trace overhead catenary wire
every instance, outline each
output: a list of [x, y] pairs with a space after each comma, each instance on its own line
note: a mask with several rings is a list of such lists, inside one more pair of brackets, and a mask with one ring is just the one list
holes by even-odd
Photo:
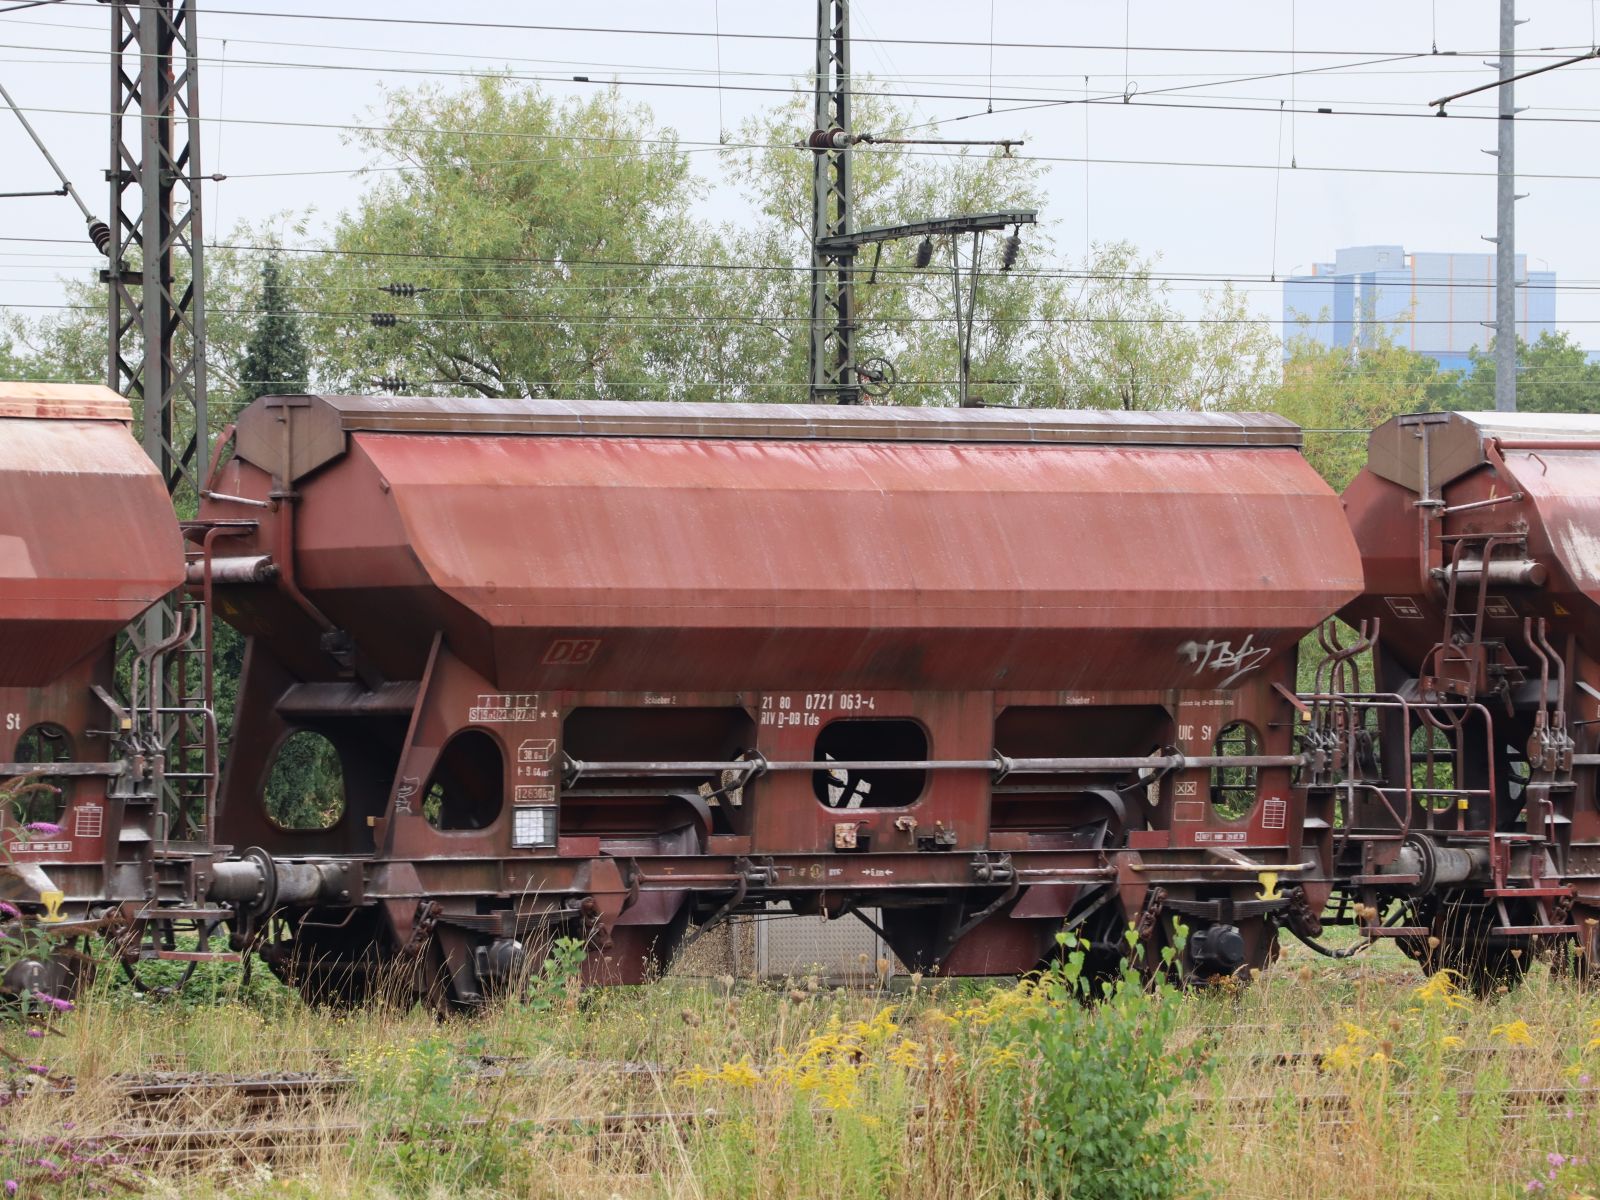
[[[737, 271], [768, 273], [809, 274], [811, 267], [797, 264], [691, 260], [568, 258], [555, 256], [466, 254], [447, 251], [380, 250], [351, 247], [298, 246], [222, 241], [207, 243], [206, 250], [250, 253], [335, 255], [351, 258], [421, 262], [477, 264], [478, 269], [526, 270], [546, 265], [565, 269], [640, 271], [678, 270]], [[1017, 268], [1008, 273], [1012, 278], [1059, 278], [1089, 280], [1149, 279], [1153, 281], [1234, 283], [1273, 282], [1266, 273], [1208, 271], [1186, 272], [1163, 271], [1111, 272], [1064, 267], [1044, 268]], [[1600, 280], [1575, 279], [1565, 284], [1521, 283], [1518, 290], [1600, 290]], [[1448, 287], [1493, 290], [1493, 282], [1422, 278], [1415, 281], [1418, 287]], [[0, 241], [77, 245], [77, 239], [0, 235]], [[1341, 281], [1335, 276], [1295, 276], [1296, 283], [1336, 285]], [[878, 274], [919, 275], [914, 268], [882, 264]], [[348, 269], [379, 269], [358, 264]], [[985, 276], [1001, 277], [997, 272], [984, 272]], [[393, 266], [380, 269], [392, 274]]]
[[[1195, 163], [1191, 164], [1173, 163], [1168, 164], [1151, 160], [1141, 163], [1135, 160], [1094, 159], [1090, 161], [1087, 154], [1080, 159], [1060, 158], [1051, 159], [1038, 156], [1029, 156], [1039, 161], [1081, 161], [1086, 164], [1091, 161], [1123, 165], [1171, 166], [1176, 168], [1191, 167], [1198, 170], [1203, 169], [1254, 170], [1269, 169], [1276, 169], [1281, 172], [1281, 161], [1277, 164], [1258, 164], [1238, 163], [1234, 164], [1218, 163]], [[1429, 172], [1423, 169], [1413, 168], [1394, 168], [1388, 169], [1368, 167], [1364, 168], [1358, 167], [1344, 168], [1330, 167], [1323, 169], [1332, 170], [1348, 169], [1354, 173], [1368, 174], [1381, 173], [1415, 175], [1436, 174], [1441, 177], [1460, 176], [1478, 176], [1487, 177], [1492, 176], [1493, 172]], [[300, 174], [301, 172], [262, 172], [237, 176], [237, 178], [263, 178], [271, 176]], [[373, 171], [404, 170], [404, 167], [393, 167], [381, 166], [377, 167], [362, 168], [363, 171]], [[1551, 178], [1586, 179], [1597, 178], [1592, 176], [1572, 175], [1558, 175]], [[1269, 275], [1274, 278], [1276, 277], [1276, 248], [1274, 248], [1272, 269]], [[718, 84], [720, 88], [721, 81], [721, 66], [719, 53], [718, 74]], [[721, 120], [721, 98], [719, 93], [719, 125]], [[1126, 44], [1129, 39], [1125, 36], [1125, 46], [1116, 48], [1126, 51]], [[1225, 279], [1218, 282], [1233, 282], [1233, 279]], [[722, 264], [724, 268], [736, 265], [734, 264]], [[1337, 282], [1331, 278], [1326, 281], [1331, 284]], [[1541, 288], [1545, 285], [1535, 284], [1533, 288]], [[518, 267], [512, 267], [508, 265], [507, 269], [522, 269]], [[884, 39], [890, 41], [896, 41], [900, 39]], [[343, 173], [341, 172], [331, 171], [325, 173]], [[1278, 111], [1283, 112], [1281, 103]], [[226, 59], [226, 49], [222, 58]], [[1558, 286], [1558, 290], [1567, 290]], [[992, 36], [990, 42], [991, 46], [993, 42]], [[628, 86], [625, 81], [622, 86]], [[638, 264], [642, 267], [646, 264]], [[1086, 121], [1088, 115], [1086, 110]], [[1421, 286], [1432, 286], [1425, 284]], [[625, 285], [630, 287], [636, 285]], [[1493, 285], [1482, 285], [1488, 287]], [[988, 90], [993, 91], [992, 87]], [[802, 270], [805, 268], [796, 268]]]
[[23, 108], [19, 107], [5, 86], [0, 83], [0, 95], [17, 118], [60, 182], [65, 195], [69, 196], [79, 208], [87, 223], [91, 225], [95, 222], [95, 218], [75, 189], [46, 144], [28, 120]]
[[[300, 69], [381, 71], [391, 75], [456, 75], [470, 79], [495, 75], [518, 77], [509, 67], [513, 62], [545, 66], [672, 75], [709, 75], [704, 68], [678, 64], [617, 62], [587, 59], [555, 59], [497, 55], [492, 59], [507, 66], [469, 71], [399, 65], [389, 61], [374, 65], [267, 59], [230, 60], [245, 66]], [[482, 62], [484, 55], [436, 49], [419, 49], [239, 37], [231, 35], [226, 39], [203, 35], [200, 40], [307, 50], [333, 50], [390, 57], [453, 58]], [[1477, 68], [1432, 66], [1417, 70], [1369, 69], [1360, 62], [1316, 69], [1323, 77], [1356, 76], [1436, 77], [1451, 74], [1481, 75]], [[879, 81], [927, 83], [955, 80], [986, 81], [988, 72], [949, 71], [904, 73], [895, 70], [871, 77]], [[108, 49], [57, 45], [42, 46], [11, 42], [10, 49], [103, 57], [110, 56]], [[1141, 71], [1146, 78], [1233, 79], [1238, 71], [1206, 71], [1157, 72]], [[723, 74], [736, 77], [794, 80], [794, 71], [724, 67]], [[1064, 72], [1012, 71], [1008, 77], [1015, 88], [1020, 79], [1081, 79], [1082, 69]], [[84, 26], [22, 20], [15, 23], [82, 31]], [[202, 54], [192, 60], [204, 66], [219, 60]], [[1401, 56], [1401, 60], [1432, 58], [1420, 53]], [[1520, 57], [1540, 58], [1538, 52], [1519, 52]], [[570, 74], [550, 79], [571, 82]]]
[[[463, 317], [418, 312], [406, 314], [406, 320], [422, 324], [463, 325], [551, 325], [569, 327], [682, 328], [708, 324], [809, 325], [810, 316], [754, 315], [748, 312], [690, 313], [678, 316], [576, 319], [561, 313], [544, 316], [510, 315]], [[1133, 317], [1096, 315], [1094, 321], [1101, 324], [1141, 326], [1191, 325], [1214, 326], [1276, 326], [1309, 327], [1344, 323], [1342, 318], [1211, 317], [1165, 314], [1158, 316]], [[1080, 316], [1040, 316], [1012, 317], [991, 315], [985, 318], [988, 325], [1027, 326], [1079, 325], [1085, 322]], [[310, 309], [274, 310], [293, 316], [346, 319], [368, 322], [373, 314], [369, 309], [332, 310]], [[948, 316], [873, 316], [873, 324], [893, 326], [941, 325], [951, 323]], [[8, 305], [15, 308], [79, 311], [99, 311], [98, 306], [29, 302]], [[268, 310], [261, 308], [229, 309], [213, 308], [219, 314], [237, 316], [264, 315]], [[1453, 320], [1412, 319], [1404, 323], [1412, 325], [1447, 325], [1460, 323]], [[1600, 325], [1600, 318], [1567, 322], [1571, 324]]]
[[[207, 5], [206, 16], [331, 23], [369, 24], [477, 30], [488, 29], [692, 39], [724, 38], [741, 40], [813, 43], [813, 35], [769, 32], [738, 32], [648, 27], [573, 25], [278, 10], [221, 8]], [[1284, 55], [1284, 50], [1271, 47], [1235, 47], [1172, 45], [1139, 45], [1128, 47], [1118, 44], [1027, 41], [1013, 42], [998, 41], [994, 43], [999, 48], [1046, 51], [1077, 50], [1120, 52], [1126, 49], [1148, 52], [1209, 55], [1236, 54]], [[980, 39], [856, 36], [853, 43], [980, 49], [990, 43]], [[1305, 54], [1344, 56], [1417, 54], [1412, 50], [1363, 50], [1327, 49], [1300, 51]], [[64, 8], [100, 9], [100, 0], [47, 0]], [[1462, 56], [1495, 53], [1492, 49], [1452, 51]], [[1570, 50], [1580, 47], [1539, 47], [1539, 51]]]

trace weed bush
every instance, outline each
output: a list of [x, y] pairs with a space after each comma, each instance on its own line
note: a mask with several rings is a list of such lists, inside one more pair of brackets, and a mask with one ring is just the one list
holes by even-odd
[[1071, 934], [1062, 934], [1062, 957], [1043, 973], [972, 1007], [965, 1015], [987, 1031], [982, 1125], [995, 1144], [988, 1157], [1012, 1165], [1018, 1194], [1064, 1200], [1150, 1200], [1206, 1194], [1198, 1182], [1203, 1162], [1195, 1147], [1187, 1096], [1206, 1069], [1197, 1050], [1177, 1047], [1174, 1036], [1183, 1019], [1183, 996], [1162, 976], [1148, 986], [1126, 959], [1115, 978], [1100, 982], [1085, 975], [1086, 948]]
[[459, 1043], [437, 1035], [352, 1055], [345, 1065], [357, 1079], [371, 1122], [355, 1150], [371, 1173], [385, 1177], [402, 1197], [425, 1197], [440, 1191], [453, 1195], [478, 1193], [496, 1188], [504, 1179], [517, 1152], [517, 1141], [500, 1103], [504, 1089], [480, 1089], [473, 1086], [484, 1053], [480, 1038], [470, 1037]]

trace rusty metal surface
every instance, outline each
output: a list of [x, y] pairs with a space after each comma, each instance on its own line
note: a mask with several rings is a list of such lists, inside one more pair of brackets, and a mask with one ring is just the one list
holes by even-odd
[[[1448, 539], [1498, 537], [1502, 572], [1521, 575], [1524, 584], [1491, 578], [1485, 632], [1508, 645], [1506, 652], [1532, 669], [1533, 661], [1522, 642], [1521, 621], [1544, 616], [1554, 637], [1573, 635], [1592, 652], [1600, 652], [1600, 417], [1583, 414], [1451, 413], [1395, 419], [1372, 433], [1370, 464], [1346, 490], [1345, 503], [1364, 564], [1365, 594], [1345, 611], [1352, 619], [1381, 618], [1385, 646], [1415, 669], [1441, 636], [1445, 590], [1431, 571], [1450, 573]], [[1427, 475], [1418, 431], [1428, 425]]]
[[24, 381], [0, 381], [0, 418], [18, 417], [40, 419], [104, 420], [132, 422], [132, 410], [127, 400], [111, 389], [102, 385], [61, 384]]
[[[1083, 687], [1113, 679], [1125, 687], [1215, 686], [1285, 647], [1356, 592], [1361, 576], [1338, 503], [1293, 448], [1069, 445], [405, 434], [359, 432], [349, 453], [304, 481], [294, 535], [297, 585], [390, 676], [415, 678], [431, 632], [442, 624], [454, 649], [503, 686], [727, 688], [770, 685]], [[271, 482], [246, 462], [226, 470], [218, 491], [262, 498]], [[250, 554], [271, 550], [277, 516], [265, 515], [260, 535], [228, 548]], [[225, 601], [243, 612], [273, 602], [273, 593], [235, 589]], [[584, 644], [580, 659], [551, 650], [563, 638]]]
[[[1381, 727], [1382, 771], [1409, 803], [1398, 815], [1427, 839], [1455, 836], [1484, 840], [1488, 856], [1463, 886], [1482, 903], [1481, 930], [1496, 939], [1494, 951], [1474, 950], [1460, 964], [1493, 980], [1518, 969], [1505, 955], [1523, 952], [1537, 938], [1571, 937], [1581, 953], [1595, 953], [1600, 887], [1591, 848], [1600, 844], [1596, 759], [1600, 741], [1600, 417], [1586, 414], [1453, 413], [1397, 418], [1372, 433], [1369, 462], [1343, 497], [1367, 576], [1364, 594], [1342, 612], [1348, 620], [1381, 623], [1375, 689], [1398, 693], [1416, 715]], [[1406, 749], [1418, 720], [1438, 723], [1449, 698], [1477, 699], [1481, 720], [1451, 751], [1452, 779], [1467, 782], [1447, 817], [1412, 799]], [[1363, 842], [1367, 865], [1341, 864], [1356, 892], [1381, 880], [1398, 832], [1392, 828]], [[1422, 925], [1454, 955], [1462, 937], [1423, 879]]]
[[[1224, 446], [1301, 446], [1299, 427], [1275, 415], [1256, 413], [1107, 412], [1095, 410], [1025, 410], [874, 406], [789, 405], [358, 396], [268, 397], [239, 415], [236, 447], [244, 459], [294, 481], [344, 452], [351, 432], [515, 434], [535, 436], [834, 441], [906, 441]], [[285, 462], [285, 424], [291, 427]]]
[[103, 387], [0, 384], [0, 686], [42, 685], [105, 643], [153, 602], [183, 582], [183, 556], [177, 523], [159, 477], [127, 430], [127, 403]]
[[1423, 491], [1424, 457], [1419, 436], [1423, 426], [1428, 428], [1429, 444], [1426, 462], [1429, 489], [1436, 491], [1460, 476], [1488, 462], [1484, 442], [1491, 438], [1513, 443], [1579, 443], [1600, 438], [1600, 418], [1590, 414], [1546, 413], [1453, 412], [1419, 414], [1394, 418], [1369, 434], [1367, 470], [1419, 494]]
[[[216, 546], [222, 556], [272, 556], [276, 579], [231, 585], [216, 571], [218, 610], [250, 636], [217, 837], [285, 859], [366, 865], [319, 892], [316, 916], [273, 965], [313, 995], [378, 945], [404, 948], [413, 969], [447, 973], [455, 1002], [477, 1003], [511, 944], [559, 928], [594, 940], [588, 978], [636, 981], [696, 927], [776, 901], [838, 918], [870, 903], [899, 958], [954, 973], [1030, 968], [1069, 917], [1120, 928], [1137, 916], [1153, 956], [1172, 922], [1244, 928], [1241, 954], [1260, 965], [1270, 951], [1269, 915], [1325, 899], [1329, 808], [1292, 787], [1294, 643], [1361, 586], [1358, 560], [1338, 502], [1297, 451], [1299, 432], [1274, 417], [541, 404], [293, 397], [260, 400], [240, 418], [239, 453], [211, 480], [202, 520], [259, 522]], [[299, 728], [329, 737], [346, 767], [346, 810], [329, 830], [283, 830], [268, 820], [260, 796], [278, 746]], [[1217, 771], [1245, 779], [1242, 806], [1217, 807]], [[1256, 749], [1220, 748], [1231, 722], [1248, 723]]]

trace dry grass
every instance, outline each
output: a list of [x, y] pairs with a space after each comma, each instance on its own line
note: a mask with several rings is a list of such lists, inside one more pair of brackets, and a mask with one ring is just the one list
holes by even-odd
[[[597, 991], [543, 1013], [509, 1006], [473, 1019], [441, 1022], [421, 1011], [338, 1014], [219, 998], [189, 1006], [98, 990], [42, 1040], [13, 1025], [0, 1034], [5, 1051], [51, 1072], [0, 1112], [13, 1157], [58, 1159], [63, 1178], [25, 1167], [32, 1195], [89, 1195], [96, 1184], [153, 1196], [403, 1196], [923, 1198], [1020, 1195], [979, 1120], [988, 1069], [980, 1031], [961, 1028], [961, 1009], [989, 989], [980, 985], [921, 986], [904, 995], [670, 980], [653, 988]], [[1536, 969], [1523, 987], [1479, 1001], [1433, 986], [1388, 949], [1332, 964], [1297, 949], [1251, 987], [1187, 996], [1177, 1040], [1204, 1046], [1210, 1071], [1194, 1091], [1196, 1140], [1208, 1161], [1192, 1192], [1233, 1197], [1470, 1197], [1526, 1194], [1531, 1182], [1562, 1198], [1600, 1194], [1600, 1169], [1589, 1163], [1552, 1170], [1550, 1156], [1600, 1155], [1600, 997]], [[335, 1075], [344, 1083], [274, 1101], [207, 1085], [210, 1075]], [[95, 1139], [128, 1129], [248, 1131], [186, 1143], [171, 1137], [117, 1150]], [[156, 1102], [129, 1099], [129, 1079], [194, 1077], [186, 1094]], [[574, 1124], [570, 1118], [648, 1113], [636, 1124]], [[128, 1160], [98, 1168], [68, 1161], [114, 1151]], [[75, 1086], [71, 1095], [50, 1094], [50, 1082]]]

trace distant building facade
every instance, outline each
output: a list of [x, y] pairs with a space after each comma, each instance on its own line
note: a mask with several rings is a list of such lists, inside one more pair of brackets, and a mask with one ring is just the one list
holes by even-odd
[[[1283, 340], [1287, 358], [1296, 339], [1305, 338], [1328, 347], [1351, 347], [1369, 343], [1377, 329], [1385, 329], [1393, 343], [1434, 359], [1445, 369], [1467, 369], [1471, 348], [1487, 349], [1493, 336], [1495, 297], [1495, 256], [1491, 253], [1408, 253], [1398, 244], [1340, 248], [1333, 263], [1315, 263], [1310, 273], [1292, 275], [1283, 285]], [[1518, 336], [1531, 343], [1546, 331], [1555, 332], [1555, 271], [1528, 271], [1526, 255], [1517, 255], [1515, 269]]]

